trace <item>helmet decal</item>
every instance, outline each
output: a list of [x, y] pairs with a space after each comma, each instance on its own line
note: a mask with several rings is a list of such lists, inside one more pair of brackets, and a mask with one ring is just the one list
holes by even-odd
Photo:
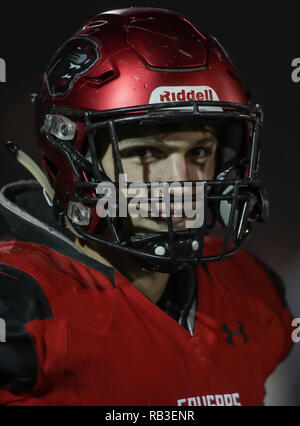
[[219, 98], [217, 94], [214, 89], [208, 86], [177, 86], [173, 87], [169, 86], [163, 86], [155, 89], [151, 94], [150, 98], [149, 103], [172, 102], [181, 101], [219, 101]]
[[100, 59], [99, 54], [99, 46], [96, 41], [88, 37], [81, 36], [68, 40], [54, 56], [49, 64], [45, 73], [45, 78], [49, 93], [52, 97], [60, 96], [64, 96], [68, 94], [78, 77], [88, 71]]

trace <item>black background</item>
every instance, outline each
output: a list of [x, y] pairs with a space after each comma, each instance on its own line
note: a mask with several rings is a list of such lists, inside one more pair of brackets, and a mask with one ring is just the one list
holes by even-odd
[[[299, 13], [295, 1], [284, 2], [252, 1], [160, 1], [88, 1], [68, 2], [63, 0], [47, 2], [6, 2], [0, 16], [0, 56], [7, 62], [7, 82], [0, 85], [0, 185], [23, 178], [31, 178], [28, 173], [8, 157], [3, 147], [3, 141], [13, 140], [32, 156], [37, 159], [35, 151], [33, 109], [29, 99], [31, 93], [37, 90], [40, 78], [49, 59], [60, 45], [90, 17], [104, 10], [133, 6], [146, 6], [166, 8], [180, 12], [201, 28], [211, 33], [219, 39], [236, 65], [245, 84], [252, 92], [253, 100], [263, 106], [265, 115], [262, 160], [262, 181], [269, 194], [272, 214], [267, 225], [258, 225], [251, 239], [247, 244], [248, 249], [263, 259], [284, 278], [287, 290], [287, 298], [294, 317], [300, 317], [300, 292], [299, 279], [300, 275], [299, 176], [300, 139], [299, 135], [300, 113], [300, 83], [293, 83], [291, 77], [293, 58], [300, 57], [300, 36]], [[277, 370], [268, 383], [267, 404], [291, 404], [300, 405], [300, 341], [287, 360]], [[0, 229], [4, 227], [4, 222], [0, 220]]]

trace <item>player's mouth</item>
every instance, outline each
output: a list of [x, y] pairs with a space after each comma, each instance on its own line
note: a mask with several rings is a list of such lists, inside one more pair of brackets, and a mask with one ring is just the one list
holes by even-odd
[[[183, 223], [188, 219], [185, 217], [176, 217], [172, 216], [171, 219], [173, 223]], [[167, 223], [168, 219], [167, 217], [163, 217], [153, 218], [152, 217], [150, 218], [156, 220], [160, 222]]]

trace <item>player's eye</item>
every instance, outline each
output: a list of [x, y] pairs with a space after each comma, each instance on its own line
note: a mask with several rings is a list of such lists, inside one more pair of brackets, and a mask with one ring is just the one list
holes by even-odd
[[196, 161], [202, 162], [210, 156], [213, 152], [212, 146], [209, 146], [205, 147], [197, 147], [193, 149], [189, 152], [189, 155]]
[[164, 152], [156, 148], [146, 146], [148, 147], [139, 147], [129, 148], [121, 150], [121, 156], [124, 158], [133, 158], [138, 159], [144, 162], [150, 162], [164, 157]]

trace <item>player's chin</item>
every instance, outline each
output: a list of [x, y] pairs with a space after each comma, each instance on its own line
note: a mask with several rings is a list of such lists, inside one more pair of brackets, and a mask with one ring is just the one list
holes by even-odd
[[[136, 232], [140, 233], [159, 232], [168, 232], [168, 227], [167, 218], [144, 218], [140, 217], [138, 218], [132, 218], [132, 223], [134, 228]], [[187, 218], [180, 217], [176, 218], [172, 218], [173, 230], [176, 231], [187, 229], [187, 222], [188, 224]]]

